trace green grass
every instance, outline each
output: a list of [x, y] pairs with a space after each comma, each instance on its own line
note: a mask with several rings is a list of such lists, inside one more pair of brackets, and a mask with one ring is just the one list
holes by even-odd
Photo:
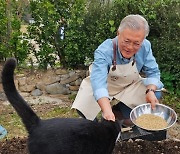
[[17, 114], [16, 112], [12, 112], [12, 113], [5, 114], [1, 114], [0, 119], [0, 124], [7, 130], [8, 134], [8, 135], [5, 137], [10, 138], [17, 136], [27, 136], [27, 134], [23, 124], [21, 121], [21, 120]]
[[[6, 129], [8, 133], [6, 137], [4, 139], [8, 138], [19, 137], [27, 136], [28, 135], [22, 122], [20, 118], [14, 110], [10, 105], [4, 107], [7, 108], [1, 113], [0, 120], [0, 125], [2, 125]], [[51, 109], [53, 110], [42, 111], [44, 112], [37, 113], [40, 118], [41, 116], [41, 119], [45, 119], [59, 117], [65, 118], [72, 117], [79, 117], [77, 113], [70, 110], [70, 107], [55, 107]], [[9, 111], [10, 112], [5, 112], [5, 110]]]
[[64, 118], [73, 117], [78, 117], [78, 114], [75, 112], [71, 111], [69, 107], [56, 107], [54, 108], [45, 115], [44, 114], [40, 116], [45, 119], [46, 118], [51, 118], [60, 117]]

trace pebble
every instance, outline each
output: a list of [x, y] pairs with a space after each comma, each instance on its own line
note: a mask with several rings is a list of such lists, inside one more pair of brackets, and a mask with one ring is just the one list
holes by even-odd
[[129, 143], [133, 143], [133, 140], [131, 139], [128, 140]]
[[175, 150], [176, 149], [180, 148], [178, 146], [174, 146]]

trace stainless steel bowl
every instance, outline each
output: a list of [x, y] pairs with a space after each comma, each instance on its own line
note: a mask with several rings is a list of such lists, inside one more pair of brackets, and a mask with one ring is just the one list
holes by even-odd
[[[136, 121], [137, 118], [143, 114], [151, 114], [156, 115], [162, 117], [165, 121], [166, 119], [166, 121], [168, 125], [167, 127], [163, 129], [154, 130], [152, 131], [157, 131], [164, 130], [169, 128], [174, 125], [177, 119], [177, 115], [175, 111], [171, 108], [165, 105], [161, 104], [157, 104], [155, 109], [153, 110], [152, 111], [151, 104], [149, 103], [145, 103], [147, 104], [143, 104], [136, 107], [131, 111], [130, 116], [131, 121], [137, 126], [143, 129], [145, 129], [137, 125], [135, 121]], [[153, 130], [149, 130], [150, 131], [151, 131]]]

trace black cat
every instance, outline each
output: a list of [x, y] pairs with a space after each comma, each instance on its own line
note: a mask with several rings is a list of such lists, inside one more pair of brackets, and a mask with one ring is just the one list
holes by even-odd
[[41, 120], [33, 111], [27, 103], [18, 92], [15, 86], [14, 81], [14, 70], [16, 66], [16, 60], [13, 58], [11, 58], [6, 61], [2, 73], [2, 82], [4, 91], [9, 101], [15, 109], [22, 120], [29, 134], [28, 141], [28, 148], [30, 154], [111, 154], [115, 145], [116, 138], [117, 138], [120, 131], [120, 124], [117, 122], [107, 121], [105, 120], [101, 122], [96, 122], [80, 118], [56, 118], [45, 120]]

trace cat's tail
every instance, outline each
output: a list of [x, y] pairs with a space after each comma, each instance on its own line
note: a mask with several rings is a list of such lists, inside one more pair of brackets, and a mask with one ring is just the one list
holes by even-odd
[[31, 133], [31, 132], [38, 124], [40, 120], [40, 119], [33, 111], [27, 103], [18, 92], [15, 86], [14, 79], [14, 71], [16, 67], [16, 63], [17, 63], [15, 58], [9, 58], [5, 63], [4, 67], [2, 71], [2, 83], [4, 91], [7, 97], [7, 98], [11, 104], [15, 109], [18, 114], [21, 118], [28, 132]]

